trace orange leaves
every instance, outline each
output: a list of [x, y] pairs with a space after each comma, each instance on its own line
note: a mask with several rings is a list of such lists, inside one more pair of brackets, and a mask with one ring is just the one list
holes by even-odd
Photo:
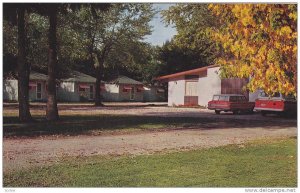
[[236, 77], [252, 77], [248, 87], [252, 91], [261, 88], [268, 92], [296, 93], [297, 71], [296, 67], [297, 59], [297, 30], [295, 26], [297, 26], [297, 5], [279, 4], [219, 4], [215, 5], [211, 4], [209, 9], [225, 24], [223, 28], [212, 33], [215, 41], [220, 43], [223, 47], [224, 51], [218, 61], [223, 66], [224, 72]]
[[290, 36], [292, 32], [292, 29], [288, 26], [285, 26], [281, 27], [281, 28], [279, 32], [280, 32], [280, 35], [285, 36]]

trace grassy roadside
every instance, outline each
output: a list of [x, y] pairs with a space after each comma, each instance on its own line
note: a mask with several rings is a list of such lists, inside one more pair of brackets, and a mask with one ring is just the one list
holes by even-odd
[[296, 153], [297, 141], [293, 138], [279, 140], [257, 141], [241, 145], [232, 145], [215, 148], [162, 154], [164, 153], [159, 153], [152, 155], [109, 157], [98, 156], [74, 158], [66, 158], [65, 161], [55, 165], [9, 173], [4, 173], [4, 187], [113, 187], [267, 187], [295, 187], [297, 184], [297, 169], [296, 165], [297, 155]]
[[[263, 121], [241, 120], [233, 120], [227, 119], [223, 121], [220, 117], [217, 122], [215, 117], [210, 118], [206, 117], [171, 117], [149, 116], [128, 115], [106, 114], [89, 114], [89, 111], [79, 112], [66, 111], [60, 115], [60, 120], [53, 122], [46, 121], [43, 115], [41, 115], [39, 111], [33, 111], [36, 113], [34, 117], [37, 122], [25, 124], [19, 123], [16, 112], [8, 111], [4, 110], [3, 115], [3, 137], [33, 137], [51, 135], [69, 135], [73, 136], [80, 135], [103, 135], [111, 132], [126, 133], [141, 131], [181, 129], [188, 129], [192, 128], [203, 129], [216, 129], [237, 128], [266, 127], [278, 127], [278, 122], [274, 121]], [[296, 127], [296, 122], [280, 122], [280, 127]]]

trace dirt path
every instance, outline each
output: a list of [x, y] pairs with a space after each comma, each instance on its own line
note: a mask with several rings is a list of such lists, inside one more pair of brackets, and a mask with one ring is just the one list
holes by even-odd
[[286, 127], [274, 126], [272, 127], [231, 128], [221, 129], [204, 129], [198, 128], [183, 130], [156, 131], [128, 134], [109, 135], [99, 136], [83, 136], [61, 137], [56, 138], [52, 137], [47, 137], [31, 139], [3, 139], [3, 160], [4, 172], [12, 169], [16, 170], [21, 168], [54, 163], [58, 161], [65, 156], [80, 156], [103, 155], [143, 154], [156, 152], [198, 148], [203, 148], [219, 146], [230, 144], [242, 143], [249, 140], [264, 138], [277, 138], [293, 136], [297, 136], [297, 127]]

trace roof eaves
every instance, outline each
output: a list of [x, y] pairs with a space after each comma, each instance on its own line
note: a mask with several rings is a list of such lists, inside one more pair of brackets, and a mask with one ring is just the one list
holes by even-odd
[[163, 76], [161, 76], [155, 79], [156, 80], [162, 80], [166, 79], [173, 78], [185, 75], [189, 75], [201, 72], [207, 70], [209, 68], [217, 67], [219, 65], [209, 65], [211, 66], [207, 66], [191, 70], [180, 72], [176, 73]]

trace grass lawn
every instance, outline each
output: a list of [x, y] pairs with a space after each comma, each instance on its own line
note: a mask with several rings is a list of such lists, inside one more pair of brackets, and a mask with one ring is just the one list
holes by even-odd
[[166, 153], [159, 153], [151, 155], [127, 156], [111, 157], [113, 156], [99, 156], [74, 158], [70, 157], [66, 158], [58, 164], [8, 173], [4, 173], [4, 187], [109, 187], [267, 187], [296, 187], [297, 183], [296, 146], [297, 142], [295, 138], [288, 139], [256, 141], [242, 145], [231, 145], [222, 147], [182, 152]]

